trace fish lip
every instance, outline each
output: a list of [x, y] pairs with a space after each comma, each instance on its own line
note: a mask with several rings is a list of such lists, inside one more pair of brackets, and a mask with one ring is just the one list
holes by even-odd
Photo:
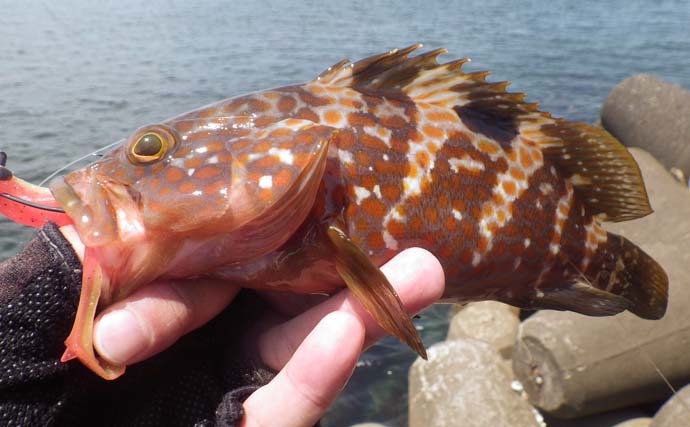
[[82, 242], [89, 247], [101, 246], [112, 242], [118, 238], [118, 212], [112, 206], [123, 203], [115, 199], [124, 197], [135, 203], [138, 198], [138, 193], [134, 192], [123, 183], [115, 182], [111, 178], [102, 176], [84, 171], [79, 171], [68, 175], [57, 177], [50, 182], [49, 187], [58, 203], [72, 220]]

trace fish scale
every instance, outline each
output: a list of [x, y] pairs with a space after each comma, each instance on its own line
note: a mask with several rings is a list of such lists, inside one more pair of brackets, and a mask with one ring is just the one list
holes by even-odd
[[[124, 372], [124, 366], [113, 366], [93, 353], [91, 331], [98, 301], [101, 309], [159, 277], [181, 280], [203, 276], [228, 281], [250, 288], [306, 293], [332, 293], [345, 285], [384, 329], [425, 357], [425, 350], [395, 291], [378, 267], [405, 248], [419, 246], [429, 250], [441, 261], [446, 279], [443, 301], [500, 300], [520, 307], [571, 310], [590, 315], [611, 315], [627, 309], [643, 318], [658, 319], [666, 310], [668, 277], [657, 263], [627, 239], [605, 232], [599, 222], [628, 220], [652, 213], [638, 166], [625, 149], [603, 129], [555, 118], [524, 101], [524, 94], [506, 92], [507, 82], [487, 83], [487, 72], [463, 73], [464, 59], [439, 64], [440, 49], [410, 57], [416, 45], [354, 62], [340, 61], [306, 84], [283, 87], [225, 100], [136, 131], [119, 147], [95, 163], [50, 183], [54, 198], [14, 177], [0, 182], [16, 199], [1, 202], [0, 211], [18, 221], [39, 226], [47, 218], [73, 224], [87, 247], [79, 311], [62, 361], [77, 358], [104, 378], [115, 378]], [[67, 214], [46, 213], [39, 208], [59, 204]]]

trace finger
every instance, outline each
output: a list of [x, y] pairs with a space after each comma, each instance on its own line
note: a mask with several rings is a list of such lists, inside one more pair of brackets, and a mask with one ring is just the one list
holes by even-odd
[[104, 358], [114, 364], [123, 365], [134, 363], [147, 358], [169, 347], [183, 335], [207, 322], [227, 306], [237, 293], [240, 288], [218, 281], [198, 279], [193, 283], [183, 282], [155, 282], [140, 289], [126, 299], [109, 306], [96, 320], [94, 331], [94, 345], [98, 353]]
[[[326, 301], [312, 308], [300, 315], [286, 322], [269, 329], [259, 337], [259, 351], [262, 358], [271, 368], [278, 370], [288, 361], [299, 344], [321, 319], [329, 313], [340, 310], [353, 314], [363, 321], [366, 329], [366, 346], [371, 345], [386, 334], [375, 321], [347, 290], [343, 290]], [[436, 258], [428, 251], [418, 248], [412, 248], [402, 252], [388, 262], [382, 269], [400, 297], [408, 313], [415, 314], [439, 299], [444, 289], [444, 276], [442, 267]]]
[[343, 388], [352, 373], [363, 345], [365, 331], [364, 326], [357, 317], [345, 312], [334, 312], [323, 318], [305, 339], [285, 366], [270, 383], [254, 392], [244, 403], [245, 415], [243, 427], [278, 425], [287, 427], [310, 426], [314, 425], [332, 403]]

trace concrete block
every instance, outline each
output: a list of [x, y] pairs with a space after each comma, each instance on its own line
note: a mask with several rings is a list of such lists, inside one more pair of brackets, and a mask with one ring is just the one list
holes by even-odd
[[688, 385], [679, 390], [676, 394], [663, 405], [654, 417], [650, 427], [686, 427], [690, 426], [690, 383]]
[[542, 427], [537, 420], [535, 411], [524, 398], [511, 387], [511, 379], [500, 365], [502, 359], [493, 348], [485, 342], [466, 338], [438, 343], [428, 349], [429, 361], [418, 359], [410, 369], [409, 384], [409, 427], [438, 427], [445, 426], [482, 427], [488, 426], [501, 427]]
[[667, 83], [645, 74], [640, 74], [624, 80], [609, 93], [603, 105], [601, 115], [602, 125], [625, 145], [645, 149], [655, 156], [667, 168], [675, 167], [683, 171], [686, 177], [690, 175], [690, 103], [690, 91], [679, 86]]

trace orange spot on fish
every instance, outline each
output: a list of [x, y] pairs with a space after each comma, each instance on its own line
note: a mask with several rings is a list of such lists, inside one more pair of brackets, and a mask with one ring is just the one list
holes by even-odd
[[363, 106], [361, 102], [349, 98], [345, 98], [340, 100], [340, 102], [342, 106], [353, 109], [359, 109]]
[[422, 127], [422, 131], [427, 137], [432, 138], [439, 139], [443, 138], [444, 134], [444, 133], [440, 128], [427, 124]]
[[439, 252], [440, 256], [444, 258], [448, 259], [452, 256], [454, 252], [454, 248], [451, 244], [445, 243], [440, 247]]
[[515, 183], [512, 181], [503, 181], [502, 184], [503, 189], [507, 196], [515, 196], [517, 193], [517, 189]]
[[415, 157], [418, 165], [422, 167], [423, 169], [427, 169], [429, 165], [429, 155], [424, 151], [421, 151], [417, 152]]
[[312, 133], [306, 132], [301, 132], [296, 135], [295, 135], [294, 139], [295, 143], [309, 145], [313, 143], [315, 139], [315, 137]]
[[338, 133], [337, 140], [337, 144], [340, 149], [347, 150], [355, 146], [355, 137], [352, 132], [348, 131], [342, 131]]
[[190, 159], [186, 159], [184, 162], [184, 167], [187, 169], [193, 169], [198, 167], [202, 164], [203, 160], [204, 159], [199, 157], [195, 157]]
[[301, 119], [308, 120], [313, 121], [311, 122], [318, 123], [319, 121], [319, 116], [310, 109], [305, 107], [305, 108], [300, 109], [297, 113], [297, 117]]
[[380, 123], [387, 128], [397, 129], [405, 127], [408, 125], [407, 121], [401, 116], [396, 115], [394, 116], [385, 116], [380, 119]]
[[505, 215], [503, 210], [498, 210], [496, 213], [497, 222], [502, 223], [505, 221]]
[[529, 152], [527, 152], [527, 150], [522, 147], [521, 146], [519, 150], [520, 152], [520, 163], [523, 168], [528, 169], [532, 166], [533, 162]]
[[205, 166], [194, 171], [193, 178], [203, 179], [207, 179], [212, 178], [218, 176], [222, 172], [221, 168], [213, 166]]
[[388, 148], [384, 142], [380, 139], [376, 137], [372, 136], [368, 134], [364, 134], [360, 136], [360, 141], [363, 146], [372, 150], [387, 152]]
[[[313, 106], [323, 106], [327, 105], [332, 104], [332, 100], [328, 98], [316, 96], [308, 92], [304, 91], [300, 91], [298, 95], [301, 100], [307, 104]], [[319, 91], [323, 91], [323, 88], [318, 86], [314, 86], [311, 88], [314, 92]], [[316, 119], [315, 122], [319, 122]]]
[[342, 117], [341, 113], [335, 110], [329, 110], [324, 113], [324, 119], [327, 125], [335, 126], [339, 124], [342, 118]]
[[374, 233], [370, 233], [367, 237], [367, 242], [368, 246], [372, 249], [379, 250], [384, 248], [385, 246], [385, 242], [383, 238], [382, 233], [378, 232], [372, 232]]
[[452, 232], [456, 230], [457, 226], [457, 220], [452, 216], [446, 216], [446, 217], [443, 222], [444, 227], [447, 231]]
[[254, 125], [257, 127], [265, 127], [277, 121], [276, 117], [265, 115], [254, 119]]
[[286, 113], [292, 111], [292, 109], [296, 106], [296, 102], [294, 98], [289, 96], [283, 96], [278, 100], [277, 105], [277, 107], [280, 112]]
[[288, 169], [282, 169], [273, 175], [273, 180], [272, 182], [274, 187], [279, 188], [284, 188], [288, 186], [292, 182], [293, 176], [292, 172]]
[[541, 151], [534, 149], [536, 150], [532, 150], [531, 155], [533, 160], [537, 163], [542, 163], [543, 161], [543, 156], [541, 152]]
[[373, 115], [366, 113], [361, 113], [357, 112], [355, 113], [351, 113], [347, 115], [347, 120], [350, 126], [357, 127], [376, 126], [376, 121]]
[[388, 184], [380, 187], [381, 189], [382, 196], [386, 199], [390, 201], [394, 201], [399, 199], [401, 194], [401, 189], [399, 185], [393, 184]]
[[523, 171], [519, 168], [511, 167], [509, 171], [509, 173], [511, 177], [518, 181], [523, 180], [525, 179], [525, 175]]
[[362, 186], [370, 190], [376, 185], [377, 180], [376, 176], [372, 175], [363, 175], [365, 176], [361, 176], [360, 182]]
[[486, 237], [482, 236], [480, 236], [478, 240], [477, 247], [477, 251], [481, 253], [485, 252], [488, 246], [488, 241]]
[[355, 159], [357, 163], [361, 165], [365, 165], [369, 164], [369, 157], [367, 153], [363, 151], [357, 151], [355, 154]]
[[271, 131], [268, 136], [271, 138], [281, 138], [286, 137], [292, 134], [293, 132], [291, 129], [287, 128], [279, 128]]
[[271, 106], [270, 104], [264, 101], [257, 99], [253, 99], [249, 101], [249, 107], [252, 111], [259, 112], [263, 112], [268, 110]]
[[426, 114], [426, 118], [429, 120], [439, 122], [454, 122], [458, 120], [457, 114], [451, 113], [447, 111], [431, 111]]
[[176, 182], [180, 180], [185, 176], [183, 171], [179, 168], [171, 167], [166, 170], [165, 175], [165, 179], [169, 182]]
[[207, 118], [212, 117], [218, 115], [218, 111], [216, 107], [210, 107], [200, 111], [197, 113], [197, 117], [202, 118]]
[[260, 189], [259, 194], [258, 192], [259, 198], [262, 202], [269, 202], [272, 200], [273, 196], [273, 190], [271, 189]]
[[417, 216], [413, 217], [408, 220], [408, 224], [409, 230], [410, 230], [414, 233], [419, 233], [423, 228], [423, 222], [421, 218]]
[[434, 207], [426, 207], [424, 211], [424, 215], [426, 220], [431, 223], [434, 224], [438, 222], [438, 213], [436, 208]]
[[177, 187], [179, 192], [180, 192], [184, 194], [188, 194], [196, 190], [198, 188], [197, 187], [194, 183], [189, 181], [184, 181], [186, 182], [183, 182]]
[[250, 167], [264, 171], [270, 170], [279, 164], [279, 159], [277, 156], [269, 155], [265, 155], [250, 163]]
[[439, 146], [431, 142], [427, 142], [425, 146], [431, 155], [435, 155], [438, 152]]
[[231, 144], [231, 150], [236, 151], [242, 151], [249, 147], [253, 144], [254, 140], [246, 138], [242, 138], [235, 141]]
[[362, 201], [361, 206], [362, 210], [369, 215], [378, 218], [382, 218], [385, 214], [385, 207], [383, 203], [377, 199], [371, 197]]
[[405, 225], [397, 220], [391, 219], [387, 225], [387, 230], [394, 238], [399, 239], [405, 237], [406, 231]]
[[226, 183], [222, 180], [219, 180], [215, 181], [210, 184], [205, 185], [203, 188], [203, 193], [207, 195], [212, 195], [217, 193], [221, 191], [220, 190], [224, 188]]
[[256, 153], [267, 153], [272, 146], [272, 143], [264, 140], [265, 141], [261, 141], [254, 145], [253, 150]]

